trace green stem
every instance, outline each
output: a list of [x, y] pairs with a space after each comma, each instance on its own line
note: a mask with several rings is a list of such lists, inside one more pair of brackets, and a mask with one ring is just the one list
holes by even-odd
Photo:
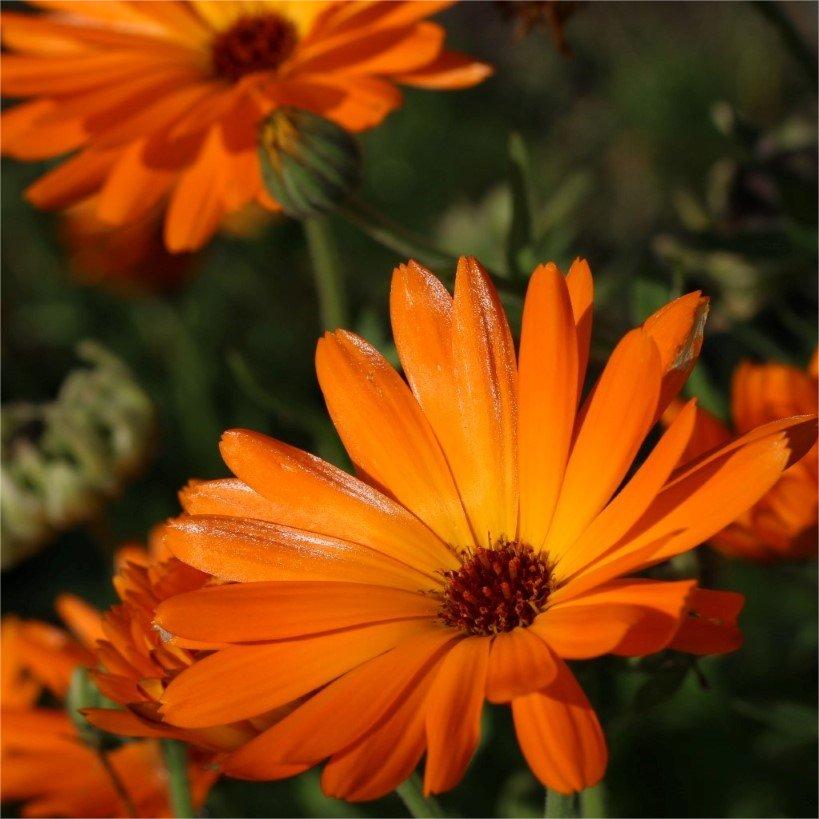
[[602, 782], [592, 788], [588, 788], [580, 792], [579, 796], [580, 814], [585, 819], [603, 819], [606, 815], [606, 789], [604, 783]]
[[[353, 198], [340, 208], [338, 213], [380, 245], [399, 254], [403, 259], [412, 258], [435, 271], [444, 278], [451, 278], [458, 261], [457, 257], [436, 247], [405, 227], [363, 201]], [[514, 281], [501, 277], [493, 271], [489, 271], [497, 288], [504, 293], [521, 298], [525, 290], [525, 282]]]
[[187, 752], [185, 744], [177, 740], [163, 739], [162, 745], [165, 762], [169, 778], [169, 792], [172, 811], [174, 817], [195, 817], [191, 797], [187, 771]]
[[412, 816], [418, 819], [433, 819], [446, 816], [437, 802], [433, 797], [424, 796], [421, 782], [417, 773], [413, 773], [408, 779], [397, 787], [396, 791]]
[[342, 266], [330, 225], [326, 218], [319, 217], [303, 220], [311, 260], [313, 276], [319, 304], [320, 316], [324, 330], [334, 330], [348, 325], [347, 306], [342, 274]]
[[787, 11], [782, 7], [786, 5], [779, 0], [752, 0], [751, 4], [778, 32], [781, 38], [793, 57], [802, 68], [813, 90], [817, 90], [817, 58], [810, 46], [800, 34]]
[[122, 779], [112, 764], [107, 752], [101, 748], [97, 748], [97, 755], [125, 809], [126, 815], [130, 817], [137, 817], [138, 815], [135, 805]]
[[578, 816], [576, 808], [576, 794], [566, 795], [562, 794], [548, 788], [545, 789], [545, 803], [544, 816], [550, 819], [567, 819]]

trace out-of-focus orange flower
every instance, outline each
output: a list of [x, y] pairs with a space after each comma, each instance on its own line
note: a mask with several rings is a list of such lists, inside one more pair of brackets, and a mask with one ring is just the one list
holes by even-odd
[[[105, 751], [105, 758], [82, 740], [73, 720], [63, 708], [38, 706], [38, 700], [45, 691], [60, 703], [66, 696], [74, 669], [93, 662], [93, 655], [60, 629], [41, 622], [20, 620], [9, 617], [2, 622], [2, 733], [0, 737], [0, 784], [3, 802], [20, 802], [22, 816], [109, 817], [161, 817], [173, 815], [169, 806], [167, 776], [158, 744], [154, 741], [133, 742]], [[202, 805], [215, 773], [192, 767], [190, 771], [193, 798], [197, 805]], [[90, 638], [94, 628], [94, 612], [86, 607], [82, 612], [84, 633]]]
[[187, 514], [167, 524], [163, 541], [178, 558], [227, 582], [173, 597], [158, 606], [156, 623], [178, 639], [224, 646], [174, 677], [161, 699], [164, 719], [190, 730], [245, 719], [288, 704], [292, 711], [223, 761], [225, 772], [250, 779], [278, 778], [329, 759], [321, 779], [326, 793], [356, 801], [387, 794], [411, 773], [426, 751], [425, 791], [442, 792], [459, 782], [477, 745], [483, 701], [511, 704], [519, 745], [538, 779], [563, 794], [594, 785], [603, 776], [608, 754], [599, 721], [565, 661], [606, 654], [643, 655], [669, 647], [700, 654], [731, 651], [741, 643], [736, 621], [742, 596], [698, 588], [694, 580], [671, 582], [633, 577], [640, 570], [695, 547], [759, 500], [816, 432], [814, 418], [779, 422], [754, 431], [688, 468], [677, 466], [692, 433], [696, 405], [690, 402], [621, 490], [647, 434], [685, 380], [699, 353], [706, 302], [696, 291], [669, 304], [621, 340], [589, 396], [579, 402], [588, 356], [592, 316], [592, 279], [587, 263], [577, 260], [565, 278], [553, 263], [536, 268], [525, 301], [519, 361], [498, 295], [477, 260], [463, 257], [458, 266], [454, 299], [431, 273], [412, 262], [395, 270], [391, 295], [392, 329], [408, 385], [376, 349], [348, 331], [329, 333], [318, 343], [317, 372], [330, 414], [360, 477], [356, 477], [276, 440], [242, 429], [225, 433], [220, 450], [235, 479], [192, 483], [181, 494]]
[[[817, 554], [817, 447], [813, 446], [807, 454], [785, 472], [777, 483], [759, 501], [711, 539], [713, 545], [728, 555], [763, 561], [811, 557]], [[716, 447], [723, 445], [735, 435], [743, 435], [761, 424], [798, 414], [817, 413], [817, 356], [816, 351], [806, 371], [791, 366], [775, 363], [755, 364], [743, 361], [736, 370], [732, 382], [732, 429], [706, 410], [698, 408], [694, 431], [684, 456], [689, 461]], [[664, 423], [671, 423], [683, 405], [675, 401], [664, 414]]]
[[153, 213], [139, 219], [114, 228], [96, 216], [96, 196], [68, 209], [63, 215], [60, 224], [61, 237], [68, 252], [70, 268], [75, 279], [83, 284], [100, 285], [120, 294], [127, 295], [173, 291], [185, 283], [193, 272], [195, 255], [190, 253], [172, 254], [164, 247], [161, 213]]
[[311, 110], [354, 132], [373, 127], [402, 103], [399, 83], [438, 90], [474, 86], [490, 73], [489, 66], [444, 48], [445, 29], [425, 19], [452, 2], [98, 2], [39, 0], [33, 3], [49, 12], [39, 17], [11, 12], [3, 13], [2, 94], [29, 100], [3, 114], [3, 153], [20, 159], [37, 160], [77, 152], [28, 189], [28, 199], [39, 208], [61, 209], [95, 195], [97, 218], [114, 227], [141, 220], [156, 207], [166, 208], [164, 239], [171, 252], [192, 251], [205, 243], [226, 215], [253, 201], [272, 209], [277, 206], [263, 190], [257, 154], [259, 122], [278, 106], [287, 105]]

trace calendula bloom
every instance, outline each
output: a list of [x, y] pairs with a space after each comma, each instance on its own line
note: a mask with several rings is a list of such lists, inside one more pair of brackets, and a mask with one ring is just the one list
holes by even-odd
[[[61, 703], [66, 697], [74, 670], [79, 666], [93, 663], [93, 655], [62, 630], [45, 623], [6, 618], [2, 622], [2, 733], [0, 737], [0, 782], [3, 803], [20, 802], [22, 816], [107, 817], [139, 817], [173, 816], [169, 806], [167, 776], [158, 744], [154, 741], [131, 742], [105, 751], [107, 766], [97, 750], [89, 746], [80, 735], [75, 722], [63, 708], [39, 706], [38, 702], [44, 691]], [[191, 785], [196, 804], [201, 806], [214, 777], [213, 773], [191, 768]], [[90, 637], [94, 627], [94, 612], [87, 608], [82, 612], [85, 634]]]
[[321, 782], [326, 793], [355, 801], [387, 794], [409, 775], [426, 752], [425, 792], [446, 791], [460, 780], [477, 746], [483, 702], [510, 703], [520, 747], [538, 779], [567, 794], [598, 783], [607, 765], [606, 742], [594, 711], [565, 662], [610, 653], [638, 657], [667, 647], [700, 654], [736, 649], [740, 595], [700, 589], [694, 580], [664, 581], [634, 577], [639, 570], [695, 547], [756, 501], [815, 437], [815, 419], [770, 424], [683, 468], [677, 468], [693, 429], [696, 405], [689, 403], [635, 473], [630, 469], [651, 427], [683, 383], [699, 352], [707, 301], [694, 292], [671, 303], [621, 340], [588, 397], [581, 401], [592, 324], [592, 279], [587, 263], [577, 260], [565, 278], [554, 264], [539, 266], [532, 275], [525, 304], [518, 361], [506, 317], [490, 280], [474, 258], [460, 259], [453, 298], [431, 273], [412, 262], [395, 270], [391, 295], [392, 329], [408, 385], [376, 349], [346, 330], [326, 334], [317, 347], [317, 372], [329, 412], [358, 473], [356, 478], [298, 449], [248, 430], [227, 431], [221, 443], [223, 457], [236, 478], [193, 483], [181, 495], [187, 514], [167, 524], [163, 540], [178, 558], [229, 583], [169, 598], [158, 607], [156, 623], [177, 638], [224, 646], [174, 677], [161, 700], [166, 721], [191, 729], [242, 719], [288, 704], [291, 712], [222, 761], [227, 774], [254, 779], [278, 778], [328, 759]]
[[100, 220], [96, 214], [96, 198], [91, 198], [65, 211], [60, 222], [60, 235], [67, 252], [70, 269], [74, 279], [83, 284], [99, 285], [119, 294], [128, 295], [175, 291], [192, 276], [196, 255], [188, 253], [172, 254], [165, 248], [161, 215], [153, 213], [115, 228]]
[[[105, 612], [99, 625], [99, 632], [86, 642], [94, 654], [93, 677], [100, 692], [124, 709], [92, 708], [85, 711], [85, 716], [92, 725], [118, 736], [170, 738], [185, 741], [197, 750], [196, 759], [200, 767], [207, 767], [212, 753], [233, 749], [257, 735], [258, 731], [249, 722], [211, 727], [206, 730], [187, 731], [165, 724], [158, 713], [159, 699], [170, 679], [193, 663], [202, 653], [202, 648], [172, 644], [164, 640], [152, 623], [158, 603], [172, 596], [201, 588], [211, 580], [210, 576], [183, 563], [163, 551], [153, 537], [150, 553], [139, 547], [124, 548], [118, 555], [119, 570], [114, 578], [114, 586], [122, 602]], [[63, 618], [78, 632], [86, 619], [84, 603], [76, 598], [64, 595], [59, 602]]]
[[[817, 551], [817, 447], [813, 446], [808, 453], [786, 471], [770, 491], [723, 530], [711, 538], [711, 543], [727, 555], [765, 561], [815, 556]], [[738, 366], [732, 379], [731, 428], [705, 409], [698, 408], [693, 432], [684, 456], [687, 460], [696, 458], [713, 448], [723, 445], [737, 435], [743, 435], [759, 425], [789, 416], [817, 412], [817, 352], [806, 370], [778, 363], [755, 364], [745, 361]], [[675, 400], [664, 415], [664, 422], [671, 423], [683, 405]]]
[[169, 251], [193, 250], [206, 243], [224, 216], [254, 201], [271, 209], [277, 206], [263, 190], [257, 153], [259, 123], [275, 108], [285, 105], [311, 110], [354, 132], [374, 127], [401, 103], [400, 84], [432, 89], [455, 89], [474, 85], [491, 73], [487, 65], [444, 48], [445, 30], [426, 19], [452, 2], [165, 2], [83, 2], [40, 0], [33, 3], [48, 12], [38, 17], [10, 12], [3, 13], [2, 94], [29, 100], [3, 115], [3, 152], [18, 159], [36, 160], [76, 153], [27, 189], [28, 199], [39, 208], [62, 209], [95, 195], [97, 218], [112, 226], [138, 221], [156, 207], [166, 207], [165, 238]]

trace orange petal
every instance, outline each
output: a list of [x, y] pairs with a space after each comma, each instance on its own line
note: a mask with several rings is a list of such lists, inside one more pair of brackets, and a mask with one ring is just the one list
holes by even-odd
[[670, 482], [656, 498], [629, 532], [605, 556], [582, 571], [570, 582], [556, 591], [552, 600], [564, 599], [620, 575], [633, 572], [694, 547], [718, 532], [758, 500], [779, 478], [789, 459], [786, 433], [779, 431], [736, 447], [730, 443], [720, 455], [715, 454]]
[[367, 546], [432, 575], [443, 568], [456, 568], [458, 563], [451, 551], [422, 523], [398, 504], [368, 485], [317, 457], [258, 433], [245, 430], [230, 430], [223, 435], [219, 450], [231, 471], [267, 499], [269, 508], [262, 519], [329, 536], [343, 534], [344, 538]]
[[344, 331], [326, 335], [319, 343], [316, 356], [318, 378], [332, 419], [356, 467], [371, 481], [383, 488], [422, 520], [445, 542], [455, 544], [469, 543], [469, 530], [450, 470], [429, 423], [406, 385], [382, 355], [364, 340]]
[[708, 313], [709, 300], [701, 295], [699, 290], [678, 298], [662, 307], [646, 320], [643, 325], [643, 330], [653, 338], [659, 350], [663, 375], [661, 392], [658, 404], [658, 416], [677, 394], [686, 381], [698, 358], [701, 348], [705, 323]]
[[387, 795], [412, 774], [418, 764], [426, 745], [424, 702], [437, 665], [433, 665], [430, 671], [401, 698], [393, 711], [383, 722], [352, 745], [331, 758], [324, 769], [321, 780], [322, 791], [328, 796], [353, 802], [373, 800]]
[[693, 590], [687, 602], [687, 615], [668, 648], [699, 655], [728, 653], [738, 649], [742, 644], [742, 635], [737, 625], [737, 618], [744, 605], [744, 597], [738, 593], [726, 591], [714, 591], [697, 588]]
[[603, 509], [557, 563], [554, 570], [557, 579], [564, 580], [605, 554], [629, 529], [645, 511], [666, 483], [673, 470], [681, 461], [692, 432], [696, 409], [696, 401], [692, 400], [683, 408], [643, 463], [614, 499]]
[[417, 87], [429, 89], [450, 90], [467, 88], [478, 84], [493, 74], [494, 70], [491, 65], [475, 60], [467, 55], [453, 51], [444, 51], [436, 59], [419, 69], [407, 74], [393, 75], [393, 81]]
[[55, 607], [60, 617], [86, 649], [93, 651], [96, 647], [97, 641], [104, 638], [101, 622], [101, 613], [77, 596], [65, 593], [58, 596]]
[[216, 516], [184, 516], [167, 523], [162, 531], [163, 543], [179, 559], [196, 568], [225, 580], [248, 582], [270, 580], [327, 580], [357, 582], [391, 586], [415, 591], [436, 586], [434, 579], [367, 547], [354, 543], [257, 520]]
[[395, 704], [403, 701], [416, 686], [425, 684], [424, 679], [436, 665], [436, 660], [457, 637], [455, 633], [438, 625], [432, 625], [396, 646], [393, 650], [365, 663], [339, 679], [296, 708], [291, 714], [229, 757], [223, 767], [229, 774], [256, 779], [268, 778], [270, 768], [285, 762], [303, 762], [313, 764], [351, 745], [375, 725]]
[[566, 282], [571, 302], [577, 333], [578, 365], [578, 399], [583, 389], [590, 348], [593, 317], [593, 299], [594, 293], [592, 276], [588, 263], [585, 259], [577, 258], [572, 264], [566, 277]]
[[[694, 427], [688, 444], [680, 460], [681, 463], [685, 463], [729, 441], [732, 434], [725, 424], [708, 411], [697, 405], [695, 413]], [[667, 427], [671, 425], [688, 403], [675, 398], [664, 411], [661, 420], [663, 425]]]
[[554, 682], [544, 691], [517, 698], [511, 703], [517, 737], [522, 751], [533, 773], [546, 786], [565, 795], [596, 785], [602, 778], [606, 768], [608, 755], [605, 740], [595, 713], [571, 672], [563, 662], [558, 660], [558, 675]]
[[639, 578], [629, 578], [608, 583], [551, 608], [541, 615], [532, 627], [562, 657], [569, 659], [581, 659], [609, 652], [626, 656], [641, 656], [659, 651], [667, 646], [677, 631], [684, 617], [696, 584], [693, 580], [671, 582], [650, 580]]
[[291, 701], [323, 685], [365, 661], [379, 655], [416, 633], [429, 627], [422, 620], [396, 623], [380, 624], [307, 638], [253, 646], [236, 646], [212, 654], [179, 674], [168, 687], [163, 698], [162, 715], [169, 723], [183, 727], [200, 727], [223, 724], [259, 715]]
[[507, 702], [518, 696], [542, 689], [553, 680], [557, 670], [553, 656], [546, 644], [531, 630], [524, 628], [518, 628], [510, 632], [498, 634], [492, 640], [486, 679], [486, 697], [490, 702], [499, 703]]
[[467, 637], [450, 650], [437, 673], [426, 701], [426, 728], [428, 749], [424, 777], [424, 794], [448, 791], [460, 781], [478, 744], [490, 645], [488, 637]]
[[627, 473], [654, 420], [660, 384], [660, 363], [656, 344], [639, 329], [627, 334], [616, 347], [586, 404], [577, 436], [572, 449], [546, 545], [551, 559], [558, 561], [609, 500]]
[[[473, 257], [460, 257], [456, 276], [452, 331], [453, 361], [458, 409], [461, 414], [465, 440], [468, 444], [467, 456], [472, 478], [469, 484], [458, 483], [478, 544], [487, 545], [501, 538], [515, 539], [517, 531], [518, 502], [517, 445], [517, 371], [514, 348], [508, 324], [496, 292], [486, 272]], [[463, 467], [455, 469], [459, 476]]]
[[554, 264], [539, 265], [531, 276], [524, 306], [520, 347], [519, 396], [520, 539], [538, 550], [546, 538], [563, 479], [573, 433], [578, 387], [577, 335], [571, 302], [563, 275]]
[[175, 596], [163, 602], [156, 610], [155, 623], [170, 633], [194, 640], [234, 642], [249, 642], [290, 638], [373, 623], [435, 617], [439, 605], [438, 600], [430, 596], [379, 586], [341, 582], [303, 581], [274, 581], [205, 587], [201, 590]]
[[113, 151], [99, 152], [87, 149], [61, 164], [51, 171], [47, 173], [26, 189], [25, 195], [29, 202], [36, 207], [47, 210], [56, 210], [72, 205], [96, 192], [104, 180], [117, 155]]

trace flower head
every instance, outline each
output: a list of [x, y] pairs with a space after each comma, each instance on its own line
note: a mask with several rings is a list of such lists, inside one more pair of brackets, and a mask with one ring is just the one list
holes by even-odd
[[3, 95], [28, 99], [3, 115], [3, 152], [20, 159], [35, 160], [76, 153], [29, 188], [28, 199], [38, 207], [60, 210], [95, 195], [97, 218], [113, 227], [140, 220], [157, 207], [166, 208], [165, 241], [172, 253], [196, 249], [208, 240], [224, 216], [253, 201], [272, 209], [277, 206], [263, 188], [257, 151], [259, 125], [276, 107], [287, 105], [312, 111], [353, 132], [373, 127], [402, 103], [398, 84], [435, 89], [463, 88], [479, 83], [491, 71], [486, 65], [444, 48], [445, 30], [425, 19], [451, 2], [249, 2], [234, 0], [230, 2], [129, 3], [39, 2], [48, 12], [40, 17], [9, 12], [3, 14]]
[[[3, 672], [0, 752], [3, 801], [23, 802], [22, 816], [111, 817], [139, 816], [144, 817], [171, 816], [167, 779], [159, 747], [155, 741], [130, 742], [105, 749], [104, 756], [85, 742], [73, 716], [62, 707], [39, 705], [40, 699], [45, 692], [63, 706], [75, 669], [93, 662], [93, 655], [61, 629], [36, 621], [23, 621], [9, 617], [2, 621]], [[190, 773], [196, 804], [202, 804], [215, 775], [192, 766]], [[76, 614], [84, 620], [84, 632], [94, 628], [95, 613], [86, 607], [82, 612], [77, 608]]]
[[[726, 555], [764, 561], [811, 557], [817, 553], [817, 447], [813, 446], [799, 461], [793, 464], [761, 499], [724, 529], [711, 538], [711, 543]], [[698, 408], [693, 432], [684, 456], [690, 460], [762, 424], [799, 414], [815, 414], [817, 410], [817, 353], [806, 370], [777, 363], [755, 364], [745, 361], [735, 370], [732, 383], [732, 430], [707, 410]], [[675, 400], [665, 412], [663, 421], [669, 424], [680, 410], [682, 404]]]
[[592, 390], [581, 401], [592, 323], [592, 279], [587, 263], [577, 260], [566, 277], [552, 264], [537, 267], [528, 288], [518, 355], [498, 295], [476, 259], [460, 259], [453, 298], [434, 276], [413, 261], [396, 269], [390, 294], [393, 331], [407, 383], [372, 345], [345, 330], [325, 335], [317, 345], [317, 373], [332, 420], [356, 468], [357, 478], [288, 445], [244, 429], [226, 432], [220, 449], [235, 478], [190, 484], [181, 495], [187, 514], [167, 524], [163, 541], [178, 558], [227, 582], [169, 598], [157, 608], [157, 625], [178, 638], [223, 646], [174, 677], [161, 699], [165, 721], [191, 729], [250, 718], [286, 705], [289, 713], [222, 761], [228, 774], [260, 779], [281, 777], [328, 759], [322, 781], [326, 793], [353, 800], [377, 798], [395, 788], [426, 754], [425, 790], [442, 792], [459, 782], [477, 746], [483, 702], [510, 703], [520, 747], [537, 777], [564, 794], [594, 785], [605, 772], [607, 752], [601, 726], [566, 662], [610, 653], [636, 657], [669, 647], [700, 654], [730, 651], [741, 643], [735, 620], [743, 600], [737, 594], [700, 589], [693, 580], [665, 581], [634, 577], [640, 570], [692, 548], [719, 530], [764, 494], [815, 435], [815, 419], [798, 419], [765, 426], [689, 465], [679, 465], [693, 429], [696, 405], [689, 402], [636, 471], [631, 467], [655, 421], [682, 385], [699, 352], [707, 301], [694, 292], [669, 304], [620, 341]]

